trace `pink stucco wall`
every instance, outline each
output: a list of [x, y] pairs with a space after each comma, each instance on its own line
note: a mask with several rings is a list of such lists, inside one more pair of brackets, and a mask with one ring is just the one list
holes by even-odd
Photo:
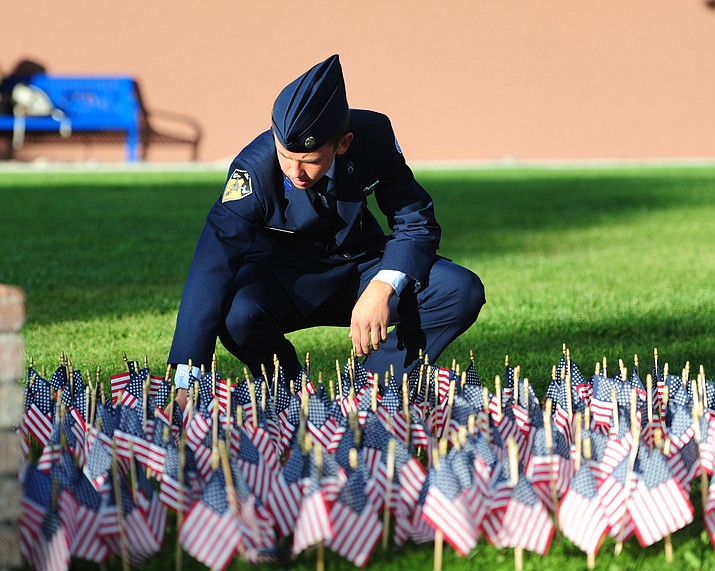
[[[439, 3], [414, 0], [366, 0], [351, 3], [323, 0], [304, 2], [229, 0], [180, 1], [158, 0], [124, 0], [120, 2], [34, 0], [7, 4], [0, 19], [0, 71], [8, 73], [20, 58], [36, 59], [54, 73], [132, 74], [139, 78], [150, 107], [191, 113], [200, 121], [205, 131], [201, 160], [228, 160], [256, 134], [268, 127], [272, 100], [283, 85], [330, 53], [341, 53], [351, 106], [382, 110], [391, 116], [408, 160], [574, 159], [715, 157], [715, 10], [704, 0], [608, 0], [577, 2], [570, 0], [457, 0]], [[64, 149], [59, 151], [43, 148], [40, 153], [61, 158], [123, 160], [121, 148]], [[151, 160], [181, 160], [189, 153], [174, 148], [152, 152]], [[39, 152], [28, 149], [20, 157], [31, 160]]]

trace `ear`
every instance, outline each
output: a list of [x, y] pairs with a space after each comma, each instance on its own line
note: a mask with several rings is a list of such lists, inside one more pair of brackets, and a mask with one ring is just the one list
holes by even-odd
[[340, 140], [337, 148], [336, 155], [343, 155], [348, 149], [353, 139], [353, 133], [348, 131]]

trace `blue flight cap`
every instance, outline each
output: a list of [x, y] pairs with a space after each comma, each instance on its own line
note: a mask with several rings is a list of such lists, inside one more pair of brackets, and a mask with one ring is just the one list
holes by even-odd
[[349, 109], [346, 96], [345, 85], [338, 54], [336, 54], [317, 64], [284, 88], [275, 100], [272, 112], [272, 128], [278, 140], [289, 152], [309, 152], [326, 144], [336, 135], [347, 117]]

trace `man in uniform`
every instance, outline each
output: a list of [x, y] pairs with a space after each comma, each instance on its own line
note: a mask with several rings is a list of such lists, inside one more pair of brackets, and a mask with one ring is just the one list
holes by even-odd
[[[287, 380], [296, 378], [302, 366], [285, 333], [318, 325], [349, 326], [352, 344], [358, 356], [366, 356], [365, 367], [381, 376], [393, 366], [397, 379], [416, 366], [421, 349], [434, 363], [446, 346], [475, 322], [485, 299], [482, 283], [474, 273], [436, 255], [441, 235], [430, 196], [415, 180], [402, 155], [388, 118], [377, 112], [349, 109], [340, 60], [335, 54], [301, 75], [280, 92], [272, 109], [272, 128], [261, 134], [238, 154], [230, 166], [224, 191], [210, 211], [198, 243], [183, 292], [169, 362], [177, 367], [175, 379], [178, 389], [187, 388], [190, 359], [194, 366], [210, 363], [217, 338], [258, 377], [263, 364], [270, 374], [276, 354]], [[386, 235], [366, 205], [371, 194], [387, 220], [391, 233]], [[177, 391], [182, 402], [187, 391]]]

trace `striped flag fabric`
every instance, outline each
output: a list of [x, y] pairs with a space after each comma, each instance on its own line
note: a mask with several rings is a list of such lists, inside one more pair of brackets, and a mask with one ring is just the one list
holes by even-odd
[[179, 532], [179, 540], [186, 551], [199, 562], [208, 567], [221, 571], [227, 567], [237, 550], [242, 539], [237, 518], [231, 511], [227, 497], [225, 480], [222, 470], [217, 470], [212, 473], [201, 496], [188, 513]]
[[266, 503], [269, 510], [272, 514], [281, 535], [287, 536], [294, 530], [301, 506], [303, 494], [301, 481], [306, 468], [306, 460], [302, 453], [300, 444], [296, 442], [291, 450], [283, 468], [279, 473], [270, 492]]
[[333, 535], [333, 530], [326, 501], [315, 470], [311, 470], [309, 476], [301, 480], [302, 498], [299, 513], [295, 525], [292, 547], [293, 554], [297, 555], [309, 547], [321, 542], [330, 540]]
[[439, 468], [433, 466], [430, 470], [429, 487], [422, 511], [422, 517], [433, 529], [442, 531], [445, 540], [463, 557], [467, 554], [477, 545], [477, 535], [470, 508], [462, 492], [460, 483], [448, 462], [442, 462]]
[[595, 555], [608, 531], [608, 519], [601, 503], [595, 480], [588, 465], [584, 463], [571, 481], [568, 490], [561, 500], [558, 510], [558, 523], [565, 537], [586, 553]]
[[326, 543], [327, 547], [345, 558], [358, 567], [364, 567], [367, 563], [382, 534], [382, 523], [379, 518], [377, 511], [365, 493], [368, 478], [364, 469], [353, 471], [338, 497], [330, 512], [330, 518], [333, 529], [333, 535]]
[[71, 489], [63, 490], [60, 500], [60, 507], [70, 543], [70, 552], [73, 557], [102, 564], [110, 556], [110, 550], [102, 540], [100, 533], [101, 520], [100, 509], [102, 502], [102, 497], [87, 479], [83, 477], [78, 479]]
[[666, 460], [660, 450], [656, 448], [649, 452], [645, 446], [640, 447], [638, 457], [639, 468], [636, 485], [628, 504], [628, 509], [635, 533], [641, 546], [646, 547], [684, 527], [693, 521], [694, 511], [689, 498], [668, 468]]
[[554, 531], [553, 523], [549, 514], [532, 489], [531, 485], [525, 478], [521, 477], [514, 489], [504, 514], [501, 527], [498, 536], [498, 545], [508, 547], [520, 547], [526, 550], [535, 552], [541, 555], [545, 555], [550, 546]]

